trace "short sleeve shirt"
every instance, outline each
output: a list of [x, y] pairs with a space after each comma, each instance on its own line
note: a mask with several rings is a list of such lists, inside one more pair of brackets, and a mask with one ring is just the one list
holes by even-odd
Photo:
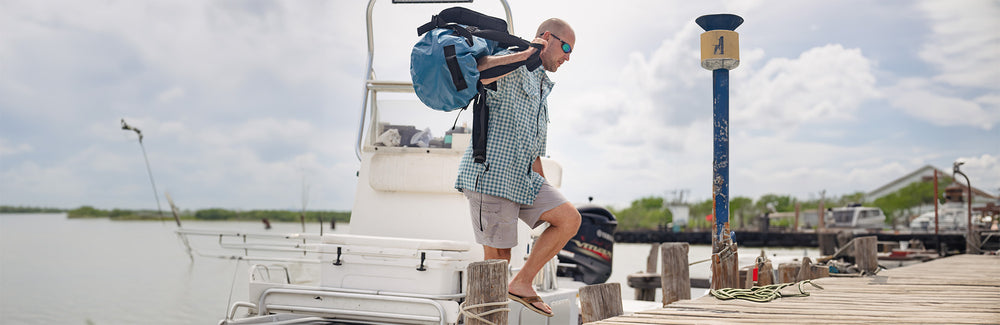
[[468, 147], [461, 160], [455, 188], [461, 190], [466, 189], [503, 198], [522, 204], [528, 205], [532, 204], [545, 178], [532, 170], [534, 159], [545, 155], [548, 118], [546, 98], [554, 85], [542, 68], [530, 72], [523, 66], [496, 81], [497, 91], [487, 90], [487, 104], [489, 108], [489, 115], [486, 153], [486, 160], [484, 164], [475, 163], [472, 158], [472, 145]]

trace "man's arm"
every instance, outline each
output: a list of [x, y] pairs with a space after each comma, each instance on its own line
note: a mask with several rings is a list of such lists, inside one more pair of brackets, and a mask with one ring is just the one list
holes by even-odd
[[542, 164], [540, 160], [540, 157], [536, 157], [536, 158], [532, 165], [532, 170], [539, 174], [545, 179], [545, 175], [542, 168]]
[[[477, 68], [480, 72], [494, 67], [513, 63], [526, 60], [530, 57], [532, 53], [539, 50], [533, 47], [529, 47], [527, 50], [520, 52], [497, 56], [486, 56], [477, 60]], [[505, 74], [494, 78], [484, 79], [480, 79], [481, 83], [486, 85], [494, 82], [507, 75]], [[531, 42], [541, 44], [542, 44], [544, 49], [547, 43], [545, 39], [537, 38]]]

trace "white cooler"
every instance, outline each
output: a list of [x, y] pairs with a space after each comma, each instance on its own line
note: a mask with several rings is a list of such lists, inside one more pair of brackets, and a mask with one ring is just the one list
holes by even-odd
[[320, 251], [322, 260], [320, 285], [324, 287], [369, 290], [430, 295], [445, 295], [462, 293], [462, 273], [472, 261], [469, 251], [472, 244], [467, 242], [335, 234], [323, 235]]

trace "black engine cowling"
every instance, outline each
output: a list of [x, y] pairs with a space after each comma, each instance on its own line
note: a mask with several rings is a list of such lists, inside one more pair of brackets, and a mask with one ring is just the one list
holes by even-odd
[[604, 283], [611, 276], [614, 239], [613, 235], [617, 226], [617, 219], [611, 212], [604, 208], [596, 206], [586, 206], [578, 209], [582, 218], [580, 227], [577, 234], [567, 243], [558, 255], [559, 263], [564, 264], [572, 264], [573, 266], [558, 268], [558, 275], [571, 277], [575, 280], [590, 284]]

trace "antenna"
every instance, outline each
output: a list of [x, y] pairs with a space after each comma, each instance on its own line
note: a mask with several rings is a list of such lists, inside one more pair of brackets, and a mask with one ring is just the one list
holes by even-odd
[[[131, 126], [127, 124], [123, 117], [121, 120], [121, 126], [122, 130], [130, 130], [135, 132], [138, 136], [138, 141], [142, 150], [146, 165], [148, 174], [152, 185], [152, 187], [156, 201], [159, 214], [162, 220], [164, 217], [158, 196], [158, 192], [156, 188], [155, 183], [146, 151], [142, 142], [143, 138], [142, 132], [137, 128]], [[179, 218], [177, 221], [179, 227], [180, 225]]]

